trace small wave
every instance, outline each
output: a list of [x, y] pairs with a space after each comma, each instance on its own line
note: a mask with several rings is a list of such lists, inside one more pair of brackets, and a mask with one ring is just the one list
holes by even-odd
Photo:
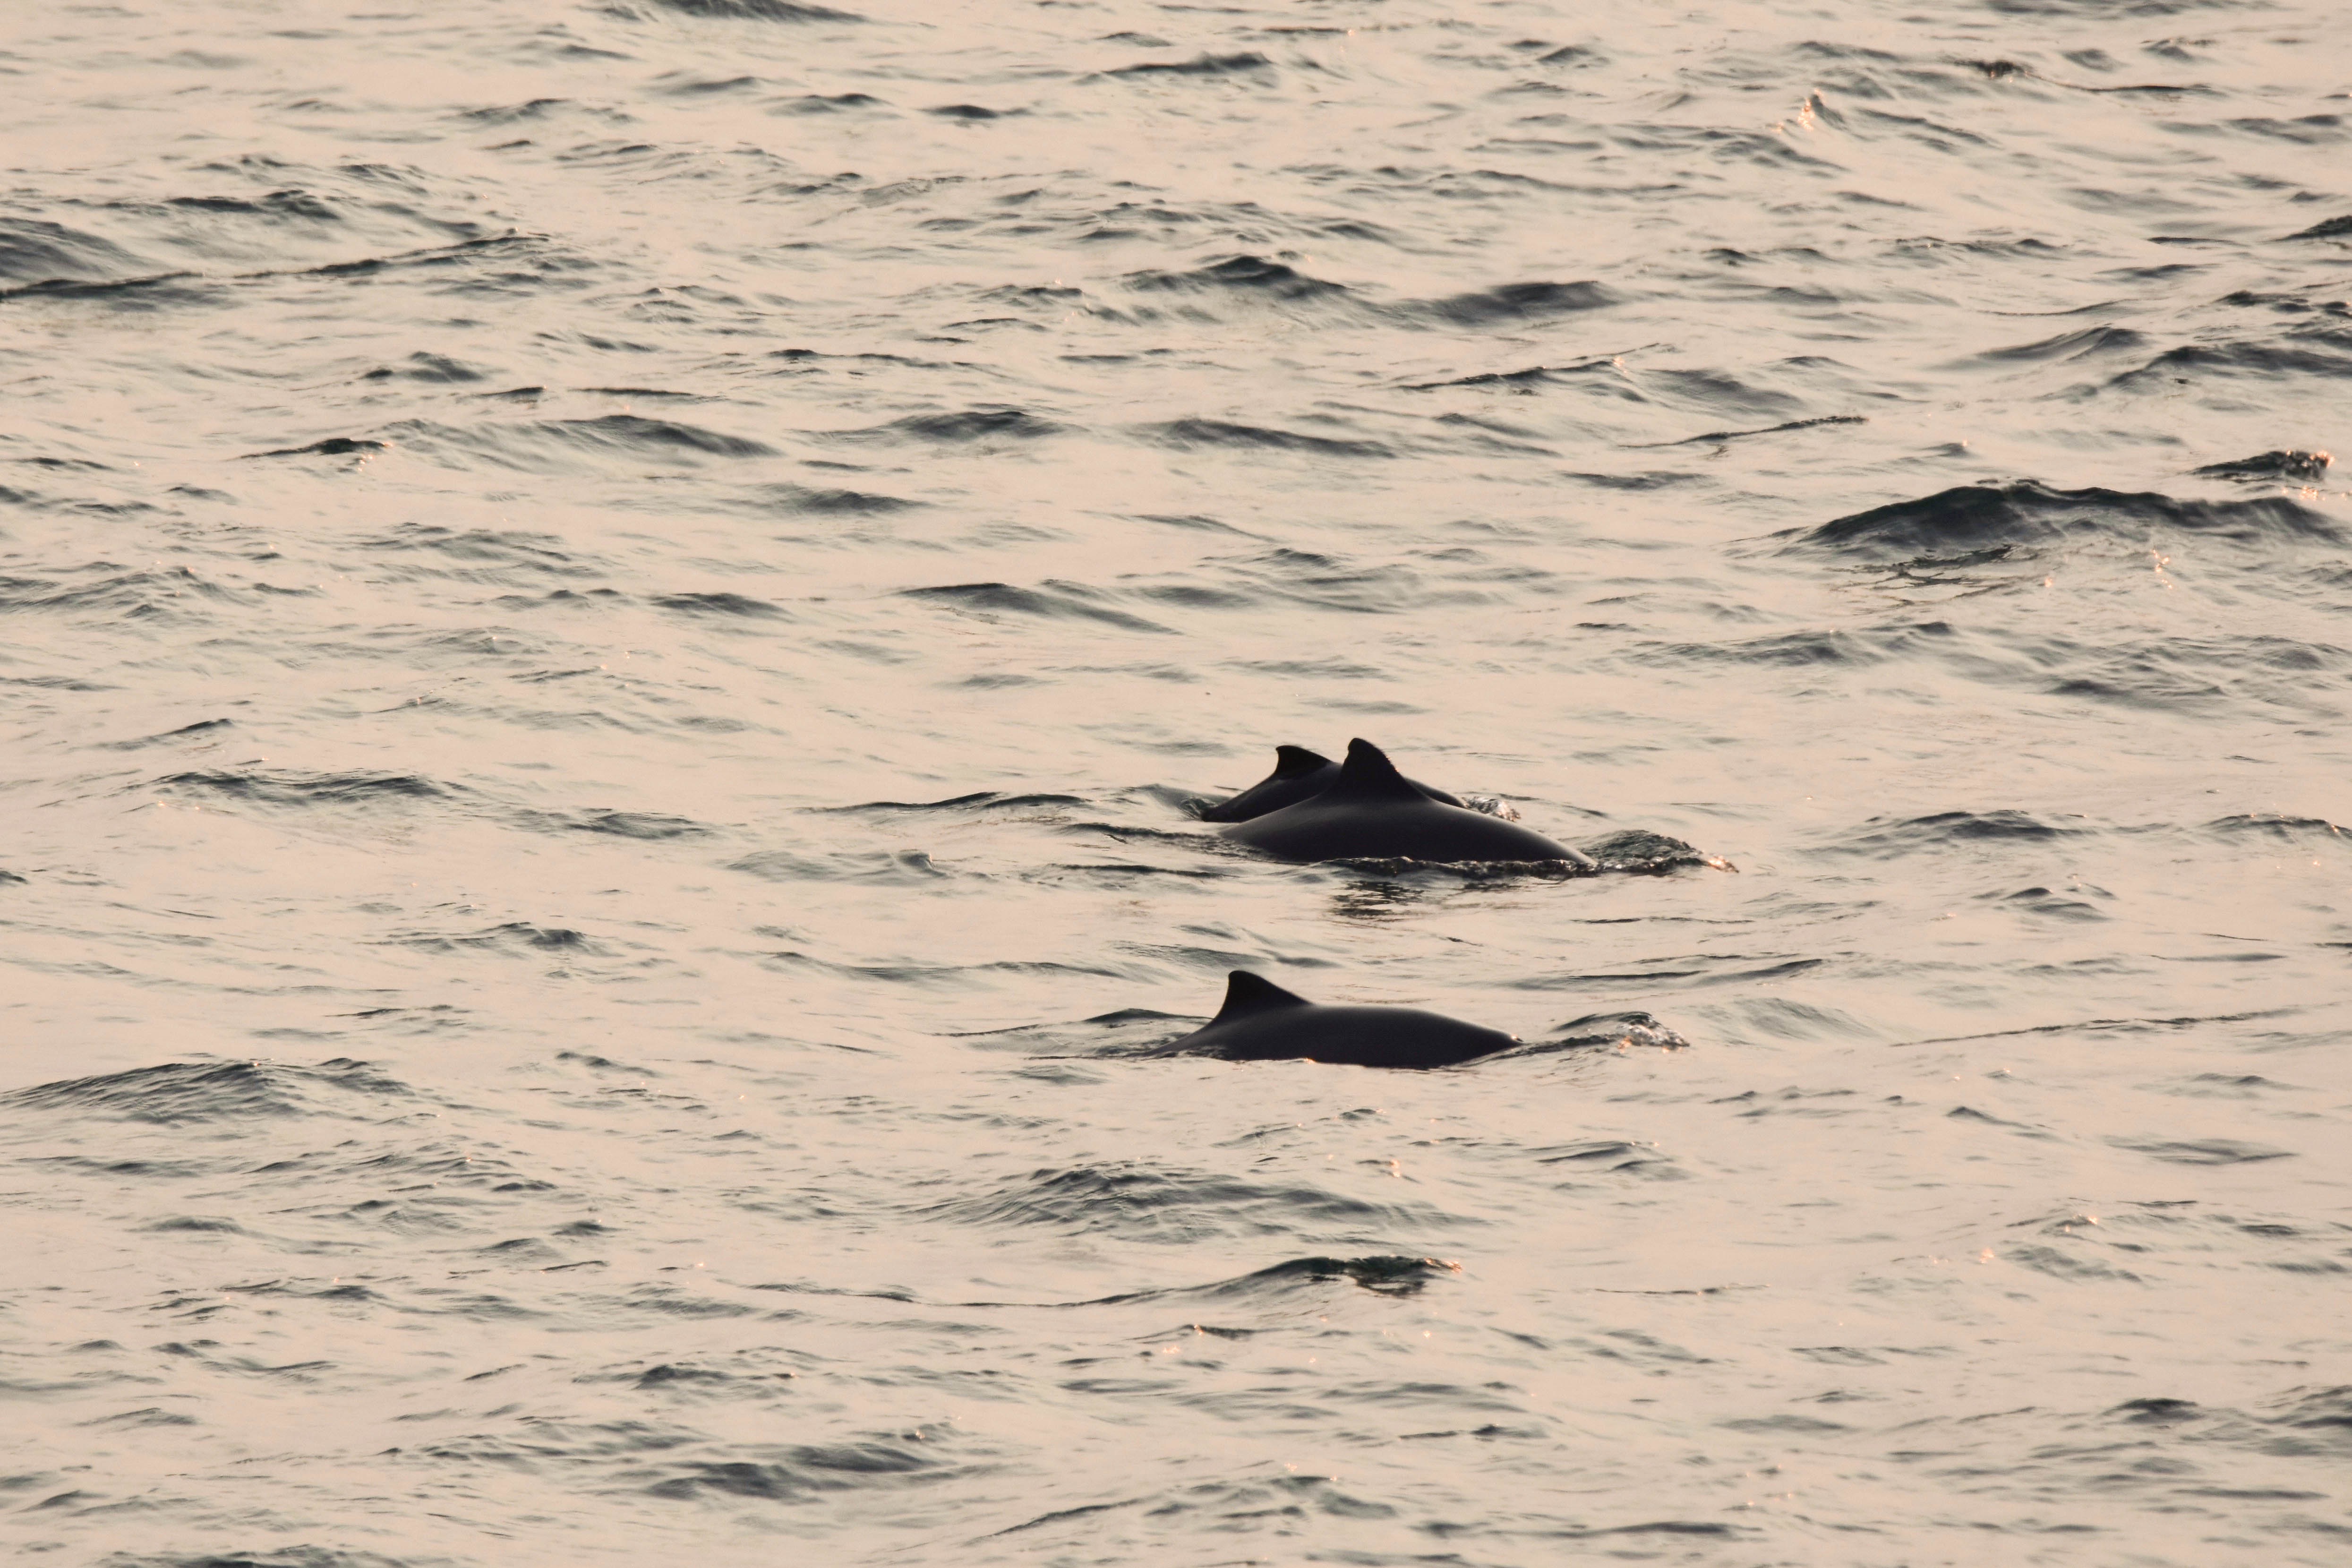
[[814, 808], [827, 814], [968, 812], [985, 810], [1037, 810], [1090, 804], [1082, 796], [1038, 793], [1011, 795], [984, 791], [929, 802], [872, 802], [843, 806]]
[[2288, 541], [2341, 542], [2344, 535], [2327, 517], [2285, 496], [2233, 501], [2182, 501], [2157, 492], [2122, 492], [2100, 489], [2057, 490], [2030, 480], [2001, 485], [1972, 484], [1850, 515], [1811, 528], [1773, 534], [1786, 551], [1827, 550], [1875, 561], [1916, 560], [1968, 552], [2026, 550], [2083, 539], [2144, 538], [2158, 528], [2251, 544]]
[[486, 380], [488, 373], [450, 357], [425, 351], [415, 351], [400, 365], [379, 367], [365, 373], [360, 380], [381, 381], [397, 378], [433, 384], [469, 384]]
[[1406, 306], [1402, 313], [1457, 326], [1477, 328], [1507, 323], [1527, 323], [1609, 307], [1622, 302], [1622, 296], [1611, 287], [1593, 279], [1568, 283], [1535, 281], [1513, 283]]
[[[796, 0], [644, 0], [654, 8], [702, 19], [743, 20], [792, 24], [825, 22], [856, 23], [866, 20], [859, 15]], [[626, 8], [615, 7], [616, 14], [630, 15]]]
[[2094, 827], [2049, 822], [2021, 810], [2002, 809], [1985, 812], [1951, 811], [1912, 819], [1874, 818], [1831, 847], [1833, 852], [1864, 855], [1883, 859], [1922, 851], [1937, 851], [1957, 845], [1994, 842], [2050, 842], [2095, 832]]
[[551, 456], [618, 454], [674, 459], [692, 455], [742, 458], [774, 455], [776, 449], [763, 443], [679, 422], [624, 413], [583, 419], [456, 426], [412, 420], [388, 427], [388, 433], [403, 447], [414, 447], [436, 457], [480, 456], [507, 467], [539, 468]]
[[2321, 221], [2285, 237], [2291, 240], [2323, 239], [2352, 239], [2352, 213]]
[[1189, 272], [1150, 270], [1129, 274], [1122, 280], [1129, 289], [1142, 292], [1220, 293], [1288, 301], [1353, 297], [1345, 286], [1307, 276], [1283, 263], [1247, 254], [1239, 254]]
[[455, 935], [425, 931], [395, 932], [382, 943], [427, 952], [502, 952], [522, 956], [557, 952], [604, 956], [608, 951], [577, 930], [559, 927], [541, 927], [520, 921], [511, 921], [473, 932]]
[[171, 731], [140, 738], [107, 743], [109, 749], [127, 751], [140, 749], [202, 737], [217, 737], [220, 731], [233, 728], [233, 721], [225, 718], [195, 721]]
[[925, 503], [892, 496], [839, 488], [814, 489], [789, 483], [777, 483], [754, 487], [750, 492], [758, 510], [781, 513], [835, 516], [879, 516], [919, 509]]
[[1088, 602], [1083, 595], [1090, 592], [1067, 584], [1053, 584], [1058, 591], [1034, 590], [999, 583], [981, 583], [902, 589], [898, 596], [942, 605], [963, 613], [990, 616], [1014, 615], [1047, 619], [1084, 619], [1131, 630], [1172, 635], [1170, 628], [1135, 616]]
[[2316, 482], [2324, 479], [2334, 459], [2328, 452], [2278, 449], [2246, 458], [2207, 465], [2192, 470], [2195, 476], [2256, 481], [2278, 481], [2302, 484]]
[[181, 566], [128, 572], [72, 584], [42, 579], [0, 577], [0, 613], [22, 611], [111, 612], [125, 619], [149, 619], [187, 613], [201, 600], [226, 605], [245, 602], [244, 597]]
[[2116, 1138], [2108, 1140], [2113, 1145], [2169, 1163], [2200, 1165], [2222, 1165], [2246, 1163], [2292, 1157], [2294, 1152], [2223, 1138], [2190, 1139]]
[[867, 1490], [892, 1480], [929, 1483], [959, 1468], [950, 1460], [893, 1438], [833, 1445], [781, 1447], [765, 1460], [693, 1460], [652, 1466], [673, 1473], [644, 1489], [650, 1496], [677, 1500], [697, 1500], [708, 1496], [791, 1502], [844, 1490]]
[[291, 217], [316, 222], [342, 222], [342, 215], [327, 200], [297, 187], [270, 192], [257, 198], [228, 196], [187, 196], [168, 198], [163, 205], [173, 209], [263, 217], [275, 219]]
[[0, 1108], [165, 1124], [242, 1118], [306, 1115], [328, 1107], [349, 1111], [347, 1101], [331, 1100], [323, 1103], [315, 1090], [329, 1089], [377, 1100], [409, 1098], [412, 1090], [362, 1061], [337, 1058], [310, 1068], [267, 1061], [165, 1064], [89, 1078], [52, 1082], [0, 1094]]
[[248, 458], [312, 455], [342, 456], [385, 450], [389, 443], [380, 439], [336, 437], [325, 438], [304, 446], [270, 449], [244, 456]]
[[130, 276], [152, 269], [150, 263], [106, 239], [44, 220], [0, 216], [0, 280], [26, 283], [89, 283], [121, 284], [131, 280]]
[[1139, 79], [1175, 77], [1207, 78], [1229, 77], [1271, 70], [1274, 63], [1265, 56], [1254, 50], [1223, 55], [1202, 53], [1188, 60], [1171, 62], [1142, 62], [1115, 68], [1102, 74], [1111, 77]]
[[1378, 1205], [1307, 1185], [1268, 1185], [1209, 1173], [1168, 1171], [1129, 1162], [1065, 1169], [1038, 1170], [1008, 1182], [996, 1191], [961, 1197], [914, 1211], [921, 1215], [961, 1224], [1003, 1226], [1071, 1235], [1118, 1233], [1137, 1240], [1188, 1245], [1213, 1236], [1263, 1235], [1329, 1227], [1427, 1227], [1462, 1223], [1423, 1205]]
[[1733, 869], [1727, 861], [1703, 852], [1685, 842], [1644, 829], [1630, 829], [1615, 832], [1580, 846], [1601, 870], [1656, 876], [1686, 867]]
[[183, 793], [201, 793], [258, 805], [296, 807], [373, 806], [383, 803], [445, 798], [458, 793], [452, 787], [414, 773], [335, 773], [289, 770], [274, 772], [193, 771], [166, 775], [143, 787]]
[[1978, 361], [1998, 363], [2081, 359], [2106, 353], [2145, 351], [2147, 341], [2138, 331], [2118, 326], [2105, 325], [2073, 330], [2032, 342], [1984, 352], [1975, 356]]
[[2325, 819], [2263, 813], [2229, 816], [2206, 824], [2205, 832], [2229, 838], [2259, 837], [2282, 843], [2321, 842], [2342, 844], [2352, 838], [2344, 828]]
[[1715, 431], [1666, 442], [1632, 444], [1632, 450], [1720, 442], [1802, 430], [1822, 426], [1867, 423], [1864, 416], [1823, 416], [1790, 421], [1766, 427], [1753, 429]]
[[779, 102], [770, 111], [778, 114], [819, 114], [888, 107], [884, 100], [866, 93], [852, 91], [835, 95], [805, 94]]
[[951, 874], [934, 864], [927, 852], [910, 850], [842, 852], [823, 855], [781, 850], [759, 852], [730, 863], [730, 868], [776, 882], [824, 881], [910, 887], [936, 883]]
[[905, 436], [937, 443], [962, 444], [992, 439], [1034, 440], [1060, 433], [1064, 426], [1014, 406], [982, 405], [951, 413], [908, 416], [875, 429], [841, 433], [847, 437]]
[[540, 820], [539, 826], [654, 842], [709, 836], [716, 831], [708, 826], [688, 819], [661, 814], [596, 808], [571, 814], [550, 816]]
[[1554, 1026], [1537, 1048], [1645, 1047], [1666, 1049], [1689, 1048], [1689, 1040], [1646, 1011], [1625, 1011], [1585, 1015]]
[[692, 615], [704, 616], [715, 615], [739, 618], [767, 619], [786, 618], [786, 612], [774, 604], [724, 591], [676, 594], [654, 597], [649, 602], [658, 607]]
[[1163, 444], [1182, 448], [1214, 448], [1291, 451], [1345, 458], [1392, 458], [1398, 454], [1390, 447], [1379, 441], [1318, 437], [1278, 429], [1197, 418], [1185, 418], [1142, 427], [1149, 436]]

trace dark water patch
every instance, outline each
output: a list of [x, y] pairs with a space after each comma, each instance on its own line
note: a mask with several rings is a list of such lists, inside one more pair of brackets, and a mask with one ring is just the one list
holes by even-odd
[[2322, 481], [2334, 458], [2328, 452], [2278, 449], [2246, 458], [2207, 465], [2191, 471], [2196, 476], [2252, 481], [2272, 481], [2307, 484]]
[[1013, 615], [1051, 620], [1078, 620], [1097, 622], [1127, 630], [1172, 635], [1172, 629], [1100, 604], [1096, 591], [1074, 584], [1052, 583], [1040, 589], [1027, 589], [1002, 583], [979, 583], [903, 589], [898, 596], [938, 605], [991, 620]]
[[1884, 859], [1918, 853], [1937, 853], [1980, 845], [2045, 844], [2084, 837], [2100, 831], [2084, 819], [2049, 821], [2017, 809], [1998, 809], [1984, 812], [1951, 811], [1912, 819], [1873, 818], [1824, 847], [1824, 853], [1857, 855]]
[[1475, 329], [1501, 325], [1525, 325], [1621, 304], [1623, 296], [1597, 279], [1570, 282], [1531, 281], [1514, 283], [1413, 304], [1402, 309], [1404, 315], [1458, 327]]
[[1867, 423], [1864, 416], [1829, 416], [1791, 421], [1757, 429], [1717, 431], [1665, 442], [1631, 444], [1633, 449], [1639, 449], [1712, 443], [1796, 431], [1822, 426]]
[[1143, 62], [1114, 68], [1102, 74], [1107, 77], [1133, 79], [1178, 78], [1212, 79], [1244, 77], [1273, 70], [1273, 62], [1264, 55], [1253, 50], [1220, 55], [1202, 53], [1188, 60], [1171, 62]]
[[724, 591], [695, 592], [656, 596], [648, 602], [658, 607], [694, 616], [714, 616], [750, 619], [787, 619], [787, 613], [774, 604]]
[[1269, 1184], [1212, 1173], [1170, 1170], [1132, 1161], [1061, 1169], [1042, 1169], [1003, 1182], [996, 1189], [914, 1209], [921, 1216], [961, 1225], [1003, 1226], [1066, 1235], [1116, 1234], [1135, 1240], [1189, 1246], [1214, 1237], [1270, 1236], [1331, 1229], [1436, 1228], [1469, 1223], [1420, 1204], [1374, 1204], [1305, 1184]]
[[2342, 543], [2344, 535], [2329, 518], [2285, 496], [2214, 502], [2179, 500], [2158, 492], [2120, 492], [2098, 488], [2061, 491], [2027, 479], [2004, 485], [1967, 485], [1844, 516], [1812, 528], [1790, 530], [1771, 535], [1785, 552], [1821, 550], [1873, 561], [1933, 561], [1972, 552], [2031, 550], [2069, 543], [2116, 540], [2137, 542], [2162, 530], [2256, 546], [2305, 542]]
[[1150, 270], [1130, 273], [1121, 280], [1129, 289], [1145, 293], [1176, 293], [1269, 300], [1285, 302], [1351, 299], [1353, 292], [1344, 286], [1306, 275], [1281, 262], [1249, 254], [1235, 255], [1191, 271], [1175, 272]]
[[1395, 449], [1380, 441], [1319, 437], [1279, 429], [1198, 418], [1184, 418], [1140, 427], [1146, 436], [1162, 444], [1184, 449], [1271, 450], [1352, 458], [1397, 457]]
[[488, 372], [446, 355], [420, 350], [413, 353], [399, 365], [378, 367], [363, 374], [362, 381], [410, 380], [435, 384], [462, 384], [480, 382], [488, 378]]
[[412, 773], [340, 773], [291, 770], [244, 772], [224, 770], [183, 772], [160, 778], [142, 787], [177, 794], [197, 794], [262, 805], [295, 808], [373, 807], [402, 803], [449, 799], [461, 793], [455, 787]]
[[323, 1114], [380, 1116], [396, 1108], [380, 1102], [409, 1100], [414, 1091], [362, 1061], [336, 1058], [310, 1068], [261, 1060], [207, 1063], [172, 1063], [89, 1078], [55, 1082], [0, 1093], [0, 1109], [163, 1124]]
[[989, 121], [1024, 112], [1021, 110], [999, 110], [971, 103], [955, 103], [926, 109], [923, 112], [931, 116], [966, 123]]

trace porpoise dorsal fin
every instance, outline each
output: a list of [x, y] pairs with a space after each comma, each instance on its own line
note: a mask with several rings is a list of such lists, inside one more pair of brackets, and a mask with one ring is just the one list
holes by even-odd
[[1229, 973], [1227, 992], [1223, 1005], [1213, 1024], [1280, 1008], [1312, 1005], [1304, 999], [1250, 972], [1236, 970]]
[[1329, 759], [1303, 747], [1286, 744], [1276, 746], [1277, 763], [1272, 777], [1285, 780], [1306, 775], [1331, 765]]
[[1360, 800], [1393, 800], [1428, 803], [1428, 798], [1420, 788], [1405, 778], [1379, 747], [1360, 738], [1351, 740], [1340, 776], [1322, 798], [1343, 797]]

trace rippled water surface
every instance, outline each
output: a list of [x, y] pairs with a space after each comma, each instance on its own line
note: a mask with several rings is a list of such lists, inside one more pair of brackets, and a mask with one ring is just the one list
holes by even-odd
[[[0, 37], [0, 1542], [13, 1560], [141, 1568], [534, 1568], [577, 1564], [2340, 1564], [2352, 1546], [2352, 504], [2326, 449], [2352, 439], [2352, 50], [2336, 5], [2151, 0], [1697, 8], [1551, 4], [542, 0], [364, 9], [311, 0], [12, 6]], [[1607, 862], [1597, 875], [1274, 862], [1214, 837], [1194, 814], [1298, 742], [1335, 755], [1355, 735]], [[1434, 1073], [1150, 1056], [1211, 1013], [1234, 967], [1324, 1001], [1414, 1004], [1521, 1036], [1524, 1049]]]

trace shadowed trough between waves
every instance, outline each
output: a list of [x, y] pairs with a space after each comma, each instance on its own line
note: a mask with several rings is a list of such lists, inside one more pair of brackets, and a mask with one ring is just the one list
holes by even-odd
[[[2352, 1531], [2345, 793], [2352, 592], [2342, 466], [2352, 366], [2352, 79], [2338, 12], [2303, 0], [1707, 8], [1333, 0], [1225, 7], [589, 0], [376, 8], [128, 4], [7, 10], [0, 99], [0, 1557], [107, 1568], [1306, 1563], [2327, 1564]], [[1265, 745], [1351, 736], [1599, 867], [1282, 860], [1195, 814], [1265, 774]], [[1431, 1013], [1527, 1042], [1437, 1072], [1172, 1055], [1238, 970], [1322, 1006]]]

